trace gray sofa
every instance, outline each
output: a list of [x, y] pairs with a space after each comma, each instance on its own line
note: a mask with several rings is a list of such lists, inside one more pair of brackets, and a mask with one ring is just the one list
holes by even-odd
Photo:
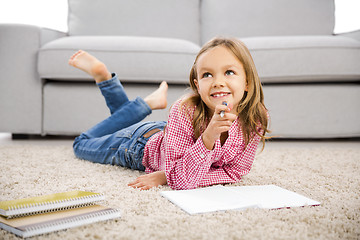
[[[82, 72], [67, 65], [68, 58], [78, 49], [86, 50], [105, 62], [111, 71], [117, 72], [130, 97], [145, 96], [156, 88], [163, 79], [169, 83], [169, 101], [173, 102], [187, 91], [189, 70], [201, 45], [217, 35], [238, 37], [246, 43], [252, 54], [264, 87], [265, 101], [271, 116], [271, 127], [274, 135], [286, 138], [329, 138], [360, 137], [360, 31], [337, 36], [333, 34], [335, 20], [334, 13], [334, 2], [329, 0], [133, 0], [69, 0], [68, 25], [69, 30], [65, 33], [28, 25], [0, 24], [0, 113], [0, 132], [10, 132], [14, 134], [76, 135], [110, 115], [92, 79]], [[145, 120], [165, 120], [169, 110], [155, 112]]]

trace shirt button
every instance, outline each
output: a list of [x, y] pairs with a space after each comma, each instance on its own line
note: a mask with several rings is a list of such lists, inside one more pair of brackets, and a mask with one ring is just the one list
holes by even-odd
[[205, 158], [205, 155], [201, 153], [199, 156], [201, 157], [199, 158]]

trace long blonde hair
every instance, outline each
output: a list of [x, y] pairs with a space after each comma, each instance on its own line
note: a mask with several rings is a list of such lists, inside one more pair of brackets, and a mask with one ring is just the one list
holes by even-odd
[[209, 116], [209, 110], [205, 103], [202, 100], [195, 84], [194, 79], [198, 79], [196, 68], [196, 64], [199, 57], [208, 50], [219, 46], [223, 46], [230, 50], [243, 65], [245, 71], [247, 84], [247, 90], [244, 95], [237, 108], [238, 116], [241, 122], [240, 126], [243, 131], [243, 135], [245, 142], [245, 147], [251, 141], [256, 134], [260, 136], [264, 147], [266, 137], [265, 134], [269, 132], [268, 127], [268, 119], [267, 110], [264, 104], [264, 96], [260, 80], [252, 57], [248, 49], [244, 43], [237, 39], [231, 38], [216, 37], [205, 44], [199, 52], [192, 67], [189, 79], [191, 88], [194, 92], [183, 101], [183, 106], [188, 104], [196, 106], [192, 122], [195, 133], [196, 140], [202, 133], [205, 130], [211, 116]]

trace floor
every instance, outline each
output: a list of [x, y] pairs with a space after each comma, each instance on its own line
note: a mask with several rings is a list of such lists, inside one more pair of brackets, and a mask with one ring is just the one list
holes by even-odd
[[[356, 149], [360, 148], [360, 139], [330, 140], [272, 140], [267, 142], [265, 149], [278, 148], [307, 148], [305, 149], [322, 147], [337, 148], [345, 148]], [[48, 137], [32, 137], [29, 139], [13, 140], [10, 133], [0, 133], [0, 146], [9, 145], [56, 145], [60, 145], [72, 147], [73, 137], [56, 137], [52, 136]]]

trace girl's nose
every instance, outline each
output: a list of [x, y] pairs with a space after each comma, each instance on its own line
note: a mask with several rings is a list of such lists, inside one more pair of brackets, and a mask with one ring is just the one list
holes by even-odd
[[225, 79], [222, 77], [217, 77], [214, 79], [213, 86], [214, 87], [224, 87], [225, 83]]

